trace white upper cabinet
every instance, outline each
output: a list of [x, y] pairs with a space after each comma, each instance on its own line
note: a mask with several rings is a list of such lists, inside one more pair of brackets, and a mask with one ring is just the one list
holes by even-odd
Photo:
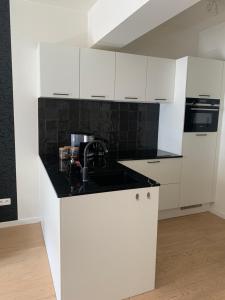
[[186, 97], [200, 98], [198, 97], [209, 98], [220, 99], [221, 97], [222, 80], [223, 70], [223, 62], [218, 60], [199, 58], [193, 57], [189, 57], [188, 60], [187, 86], [186, 93]]
[[[175, 75], [176, 71], [176, 61], [169, 59], [150, 57], [139, 55], [116, 52], [86, 48], [81, 49], [57, 44], [50, 44], [44, 43], [40, 45], [40, 97], [72, 98], [104, 100], [114, 100], [136, 102], [174, 102]], [[192, 67], [192, 58], [190, 58], [189, 74], [195, 66], [194, 62]], [[223, 64], [217, 61], [214, 61], [221, 66], [220, 71], [221, 81], [222, 77]]]
[[143, 56], [123, 53], [116, 53], [116, 69], [115, 92], [115, 99], [117, 100], [138, 101], [136, 100], [145, 101], [146, 99], [146, 86], [147, 64], [147, 57]]
[[149, 57], [148, 60], [147, 81], [146, 98], [147, 101], [156, 102], [173, 102], [174, 100], [175, 77], [176, 69], [176, 61], [171, 59], [158, 58], [154, 57]]
[[45, 97], [73, 98], [79, 98], [79, 49], [77, 48], [63, 46], [51, 44], [41, 44], [40, 47], [40, 96]]
[[85, 99], [91, 99], [114, 100], [115, 71], [115, 52], [106, 51], [93, 49], [81, 49], [80, 52], [80, 98]]

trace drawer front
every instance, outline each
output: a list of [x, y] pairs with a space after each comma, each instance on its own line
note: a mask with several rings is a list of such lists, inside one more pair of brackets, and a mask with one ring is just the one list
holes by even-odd
[[182, 158], [175, 158], [173, 159], [151, 160], [142, 160], [130, 161], [120, 162], [124, 165], [144, 175], [145, 176], [150, 178], [160, 183], [161, 184], [180, 183], [181, 169]]
[[174, 209], [179, 207], [180, 189], [180, 185], [178, 184], [170, 184], [168, 185], [162, 185], [160, 186], [159, 199], [159, 210], [163, 210]]

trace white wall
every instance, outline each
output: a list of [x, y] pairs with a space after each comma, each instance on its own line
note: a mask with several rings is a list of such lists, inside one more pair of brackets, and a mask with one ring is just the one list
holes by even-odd
[[200, 1], [201, 0], [169, 0], [171, 1], [160, 0], [98, 0], [95, 5], [91, 8], [88, 15], [89, 29], [91, 45], [94, 46], [107, 48], [112, 47], [117, 48], [121, 48], [139, 37], [150, 30], [157, 27], [168, 20]]
[[189, 9], [181, 13], [163, 24], [134, 41], [120, 51], [153, 56], [173, 58], [177, 59], [186, 56], [198, 56], [199, 46], [199, 36], [201, 32], [225, 21], [225, 0], [219, 0], [219, 10], [217, 15], [214, 11], [209, 12], [207, 9], [207, 2], [204, 0], [201, 1]]
[[[220, 24], [204, 30], [199, 34], [199, 47], [198, 52], [200, 56], [220, 59], [225, 60], [225, 22], [220, 23]], [[225, 218], [225, 110], [221, 111], [222, 125], [221, 132], [219, 132], [220, 136], [220, 145], [218, 163], [217, 181], [216, 188], [216, 199], [215, 203], [213, 207], [213, 211], [220, 216]], [[224, 75], [223, 94], [223, 99], [224, 101], [225, 89], [225, 77]]]
[[214, 58], [225, 60], [225, 22], [223, 22], [219, 24], [206, 29], [200, 32], [199, 34], [198, 55], [201, 56], [205, 57]]
[[[225, 60], [225, 21], [219, 24], [206, 29], [202, 31], [199, 35], [199, 45], [198, 52], [199, 56], [202, 56], [211, 58], [215, 58]], [[222, 125], [221, 132], [219, 132], [220, 136], [220, 143], [218, 163], [217, 181], [216, 188], [216, 194], [215, 199], [216, 199], [215, 203], [213, 207], [213, 211], [221, 217], [225, 218], [225, 113], [224, 109], [221, 113], [221, 119]], [[225, 73], [224, 75], [223, 96], [223, 101], [225, 98]]]
[[133, 1], [127, 0], [98, 0], [90, 9], [88, 13], [88, 22], [89, 42], [91, 46], [95, 44], [106, 35], [109, 33], [133, 14], [146, 3], [150, 0], [131, 0]]
[[11, 10], [12, 53], [13, 67], [14, 110], [15, 124], [16, 160], [17, 174], [18, 210], [19, 219], [39, 217], [38, 190], [38, 107], [37, 103], [38, 75], [38, 56], [37, 48], [38, 42], [59, 42], [72, 45], [83, 46], [87, 45], [87, 16], [72, 10], [30, 2], [25, 0], [10, 0]]

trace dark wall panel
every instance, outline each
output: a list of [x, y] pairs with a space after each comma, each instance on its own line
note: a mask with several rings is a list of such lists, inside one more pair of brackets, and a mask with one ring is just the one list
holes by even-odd
[[42, 155], [48, 154], [53, 155], [57, 154], [59, 146], [70, 145], [70, 134], [76, 132], [89, 133], [108, 141], [108, 146], [111, 152], [121, 152], [139, 150], [148, 150], [157, 149], [158, 135], [159, 111], [159, 104], [125, 103], [101, 101], [83, 100], [71, 100], [40, 98], [39, 101], [39, 150]]
[[0, 222], [5, 221], [13, 220], [17, 219], [17, 207], [16, 184], [15, 150], [14, 129], [13, 97], [12, 84], [12, 73], [11, 50], [10, 18], [9, 0], [1, 0], [0, 11], [0, 198], [11, 198], [13, 203], [9, 206], [0, 207]]

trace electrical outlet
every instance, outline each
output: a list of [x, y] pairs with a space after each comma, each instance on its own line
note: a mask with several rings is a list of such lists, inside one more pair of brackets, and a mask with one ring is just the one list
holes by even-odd
[[11, 199], [9, 198], [3, 198], [5, 199], [0, 199], [0, 206], [12, 205], [11, 204]]

